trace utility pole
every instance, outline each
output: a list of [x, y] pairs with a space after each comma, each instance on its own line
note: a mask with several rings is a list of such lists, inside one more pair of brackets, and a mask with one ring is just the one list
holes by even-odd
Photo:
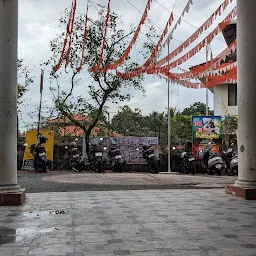
[[[209, 99], [208, 92], [208, 88], [206, 88], [206, 116], [209, 116], [209, 109], [208, 105], [209, 107], [209, 101], [208, 103]], [[209, 46], [207, 43], [206, 48], [206, 66], [208, 63], [208, 58]], [[208, 79], [206, 76], [206, 85], [208, 80]]]
[[[171, 145], [171, 121], [170, 104], [170, 78], [168, 78], [168, 171], [170, 174], [171, 170], [171, 147], [170, 149]], [[168, 41], [168, 56], [170, 52], [170, 41]], [[169, 65], [169, 60], [168, 63]]]

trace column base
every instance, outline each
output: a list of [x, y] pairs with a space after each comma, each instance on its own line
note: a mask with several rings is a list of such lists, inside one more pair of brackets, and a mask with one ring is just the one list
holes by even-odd
[[23, 204], [26, 198], [26, 193], [25, 189], [19, 189], [21, 190], [10, 192], [12, 191], [0, 191], [0, 206], [19, 206]]
[[256, 185], [254, 188], [253, 186], [247, 187], [242, 187], [235, 184], [233, 185], [227, 185], [225, 191], [228, 194], [230, 194], [234, 196], [242, 198], [246, 200], [256, 200]]

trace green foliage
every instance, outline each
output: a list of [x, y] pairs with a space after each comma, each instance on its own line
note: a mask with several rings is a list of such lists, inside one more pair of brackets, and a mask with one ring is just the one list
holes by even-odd
[[146, 124], [146, 120], [144, 116], [142, 114], [141, 110], [137, 109], [132, 110], [130, 107], [126, 106], [123, 106], [119, 112], [113, 117], [111, 127], [112, 125], [112, 129], [121, 134], [125, 136], [143, 136], [149, 132], [144, 129], [147, 129]]
[[222, 123], [223, 133], [223, 139], [224, 143], [229, 145], [233, 142], [234, 143], [236, 143], [237, 139], [236, 130], [237, 132], [238, 126], [238, 119], [236, 116], [228, 115], [224, 120]]
[[[141, 109], [134, 109], [134, 110], [127, 106], [125, 106], [112, 118], [112, 129], [123, 135], [130, 136], [155, 136], [159, 138], [159, 143], [162, 149], [166, 149], [168, 142], [168, 116], [166, 112], [160, 112], [155, 111], [147, 115], [143, 115]], [[187, 140], [192, 140], [192, 125], [191, 116], [195, 116], [200, 114], [200, 109], [206, 106], [202, 103], [195, 103], [184, 111], [182, 112], [175, 108], [170, 108], [171, 120], [171, 139], [172, 145], [184, 145]]]
[[18, 76], [18, 80], [24, 79], [24, 84], [18, 84], [17, 87], [17, 96], [18, 102], [17, 100], [18, 106], [22, 103], [22, 99], [28, 90], [30, 84], [34, 83], [34, 78], [31, 74], [31, 71], [28, 65], [25, 64], [23, 59], [19, 59], [17, 63]]
[[[189, 107], [184, 109], [181, 113], [182, 115], [189, 116], [202, 116], [206, 114], [206, 104], [200, 102], [196, 102], [194, 103]], [[209, 108], [209, 115], [213, 115], [213, 110], [212, 112]]]

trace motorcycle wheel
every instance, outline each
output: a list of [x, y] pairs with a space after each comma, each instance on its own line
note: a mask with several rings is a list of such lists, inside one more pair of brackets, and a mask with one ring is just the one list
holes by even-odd
[[119, 173], [122, 173], [123, 172], [123, 168], [121, 167], [123, 167], [121, 163], [118, 163], [117, 165], [117, 169]]
[[181, 172], [182, 174], [186, 174], [186, 164], [184, 159], [181, 163]]
[[221, 169], [219, 170], [217, 170], [217, 175], [220, 176], [221, 176]]
[[159, 173], [159, 169], [156, 161], [152, 161], [150, 165], [150, 172], [155, 173], [153, 174], [158, 174]]
[[196, 163], [194, 162], [192, 163], [191, 164], [191, 174], [194, 175], [196, 174]]

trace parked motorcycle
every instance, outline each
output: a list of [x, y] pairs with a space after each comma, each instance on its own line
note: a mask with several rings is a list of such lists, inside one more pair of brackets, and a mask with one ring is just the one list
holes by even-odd
[[144, 145], [143, 148], [143, 157], [147, 162], [149, 168], [149, 172], [152, 173], [158, 174], [159, 173], [159, 169], [158, 164], [154, 151], [150, 146]]
[[[70, 159], [69, 162], [71, 167], [74, 172], [82, 172], [84, 168], [84, 162], [82, 158], [81, 153], [77, 146], [75, 142], [72, 142], [71, 145], [70, 155]], [[68, 149], [68, 147], [65, 148]]]
[[[35, 171], [39, 172], [43, 172], [46, 173], [47, 171], [47, 166], [46, 151], [44, 145], [48, 139], [48, 138], [39, 134], [38, 139], [38, 143], [36, 144], [32, 144], [29, 148], [34, 157], [34, 163]], [[26, 143], [25, 145], [27, 145]]]
[[119, 172], [121, 173], [126, 162], [123, 157], [121, 152], [120, 149], [114, 148], [116, 147], [111, 147], [109, 152], [108, 154], [109, 160], [109, 164], [113, 172]]
[[226, 151], [228, 152], [224, 152], [225, 154], [226, 172], [227, 170], [228, 175], [237, 175], [238, 173], [238, 157], [237, 153], [234, 148], [234, 144], [232, 143], [230, 148]]
[[91, 145], [89, 158], [91, 167], [91, 169], [93, 172], [104, 173], [104, 163], [103, 154], [107, 149], [107, 147], [103, 145], [104, 138], [101, 138], [98, 144]]
[[181, 171], [183, 174], [187, 174], [191, 173], [191, 174], [195, 175], [196, 171], [196, 163], [194, 155], [191, 153], [186, 152], [182, 152], [180, 155], [181, 159]]
[[203, 156], [203, 160], [205, 169], [207, 173], [207, 174], [211, 175], [216, 174], [220, 176], [221, 176], [221, 172], [223, 168], [224, 170], [224, 164], [222, 158], [218, 155], [212, 152], [211, 151], [211, 143], [209, 143], [207, 148], [205, 148]]

